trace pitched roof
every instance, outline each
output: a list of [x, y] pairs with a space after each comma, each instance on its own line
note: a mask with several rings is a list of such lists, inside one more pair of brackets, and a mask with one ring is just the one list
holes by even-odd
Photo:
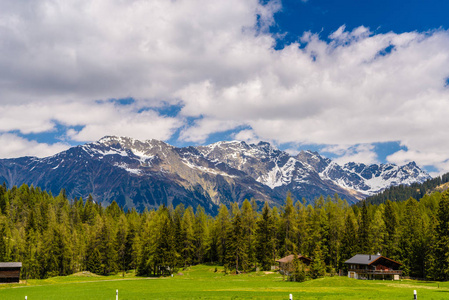
[[345, 263], [350, 264], [368, 265], [372, 263], [374, 261], [378, 259], [382, 255], [372, 255], [360, 254], [356, 254], [356, 255], [349, 259], [350, 260], [345, 261]]
[[20, 267], [21, 268], [22, 266], [22, 262], [0, 262], [0, 268], [16, 268]]
[[347, 264], [353, 264], [366, 265], [370, 265], [379, 259], [384, 259], [393, 263], [400, 265], [402, 265], [402, 264], [384, 256], [380, 255], [371, 255], [361, 254], [357, 254], [345, 262]]
[[[288, 263], [293, 261], [294, 257], [294, 255], [292, 254], [290, 255], [289, 255], [278, 260], [275, 261], [277, 262], [284, 263]], [[297, 258], [303, 258], [310, 261], [312, 260], [308, 258], [303, 256], [300, 254], [298, 254]]]

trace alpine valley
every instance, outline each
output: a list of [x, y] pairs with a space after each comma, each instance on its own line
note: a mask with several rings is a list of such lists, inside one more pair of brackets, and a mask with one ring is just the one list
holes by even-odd
[[107, 206], [114, 200], [125, 209], [135, 208], [139, 211], [149, 208], [156, 208], [162, 204], [175, 206], [182, 203], [186, 206], [203, 206], [208, 213], [215, 214], [219, 205], [234, 202], [240, 203], [247, 199], [255, 199], [258, 204], [267, 201], [272, 205], [282, 205], [288, 193], [295, 199], [305, 199], [308, 203], [321, 196], [333, 196], [337, 194], [351, 204], [393, 185], [423, 182], [431, 177], [413, 162], [403, 166], [397, 166], [392, 164], [368, 165], [357, 163], [349, 163], [342, 166], [312, 151], [303, 151], [294, 156], [275, 148], [268, 143], [248, 144], [240, 141], [220, 142], [205, 146], [178, 148], [157, 140], [142, 141], [126, 137], [108, 136], [96, 142], [74, 147], [53, 156], [44, 158], [26, 157], [0, 160], [0, 182], [4, 182], [10, 188], [24, 184], [32, 185], [57, 195], [64, 188], [68, 198], [92, 196], [95, 201]]

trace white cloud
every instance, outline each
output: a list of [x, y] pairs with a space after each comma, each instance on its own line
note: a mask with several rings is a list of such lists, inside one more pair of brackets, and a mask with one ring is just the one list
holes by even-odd
[[[64, 1], [44, 0], [21, 2], [9, 0], [1, 0], [0, 23], [0, 64], [3, 70], [0, 74], [0, 95], [3, 101], [11, 102], [47, 99], [61, 99], [84, 100], [117, 98], [131, 96], [141, 99], [155, 99], [173, 96], [173, 92], [192, 82], [213, 78], [217, 82], [239, 82], [238, 72], [245, 73], [245, 68], [258, 60], [258, 54], [251, 60], [252, 50], [269, 48], [273, 40], [265, 34], [257, 35], [256, 23], [258, 14], [260, 27], [264, 30], [273, 22], [273, 12], [279, 9], [279, 2], [273, 1], [263, 7], [257, 0], [241, 1], [237, 0], [221, 1], [194, 0], [188, 1], [143, 0], [121, 1], [97, 0]], [[234, 78], [228, 77], [231, 72]]]
[[242, 141], [244, 141], [247, 143], [252, 144], [256, 144], [260, 142], [261, 140], [255, 133], [253, 130], [249, 129], [245, 129], [238, 132], [233, 135], [234, 139]]
[[205, 142], [205, 141], [210, 134], [218, 132], [224, 132], [237, 127], [242, 124], [234, 121], [225, 120], [221, 120], [205, 118], [206, 119], [200, 119], [196, 121], [194, 125], [180, 132], [180, 139], [186, 141], [201, 143]]
[[0, 143], [3, 147], [0, 147], [0, 157], [5, 158], [10, 158], [26, 156], [30, 156], [45, 157], [50, 156], [65, 150], [69, 148], [69, 145], [64, 143], [56, 143], [51, 145], [43, 143], [39, 143], [35, 141], [31, 141], [17, 136], [12, 134], [0, 134]]
[[138, 106], [134, 105], [116, 105], [110, 102], [97, 102], [93, 103], [75, 102], [44, 102], [42, 103], [32, 103], [20, 105], [5, 105], [0, 108], [0, 131], [4, 132], [18, 130], [25, 134], [42, 132], [54, 130], [56, 123], [71, 127], [79, 126], [83, 127], [80, 131], [70, 130], [67, 137], [74, 141], [92, 141], [97, 140], [106, 135], [111, 135], [128, 136], [145, 140], [145, 139], [154, 138], [164, 140], [169, 138], [177, 128], [182, 125], [182, 121], [175, 118], [163, 117], [153, 111], [140, 111]]
[[[203, 142], [211, 134], [247, 125], [253, 132], [241, 132], [242, 138], [253, 138], [247, 134], [279, 144], [286, 143], [338, 145], [368, 145], [376, 142], [399, 141], [410, 151], [390, 156], [391, 161], [414, 159], [433, 165], [443, 163], [449, 155], [444, 153], [449, 146], [445, 130], [448, 126], [449, 88], [444, 86], [449, 74], [449, 32], [443, 31], [374, 34], [364, 26], [349, 30], [341, 26], [325, 40], [307, 31], [300, 39], [301, 45], [294, 43], [281, 50], [274, 50], [275, 40], [266, 30], [274, 21], [274, 13], [280, 9], [280, 0], [262, 6], [258, 0], [230, 0], [224, 1], [192, 0], [188, 1], [144, 0], [117, 1], [101, 0], [60, 1], [52, 0], [24, 1], [0, 0], [0, 132], [40, 133], [53, 130], [56, 123], [84, 128], [78, 132], [71, 130], [67, 137], [77, 141], [90, 141], [109, 134], [131, 135], [135, 137], [168, 139], [177, 128], [183, 128], [180, 138], [186, 141]], [[152, 111], [142, 112], [140, 108], [159, 105], [163, 103], [182, 103], [183, 107], [178, 117], [163, 117]], [[369, 162], [376, 160], [371, 149], [356, 148], [344, 156]], [[134, 105], [121, 106], [95, 101], [133, 96], [137, 101]], [[191, 125], [185, 123], [188, 117], [201, 118]]]
[[333, 159], [337, 164], [343, 165], [349, 162], [354, 162], [365, 163], [366, 165], [375, 164], [379, 164], [378, 156], [374, 150], [374, 146], [369, 144], [362, 144], [358, 145], [340, 145], [328, 146], [321, 151], [332, 153], [337, 155], [340, 157]]
[[449, 160], [447, 152], [443, 150], [437, 152], [427, 151], [423, 152], [414, 150], [402, 150], [398, 151], [393, 154], [388, 156], [387, 159], [388, 161], [396, 164], [401, 165], [405, 164], [411, 161], [415, 161], [418, 165], [423, 166], [433, 166], [438, 170], [431, 175], [433, 176], [440, 175], [449, 171]]
[[78, 141], [91, 141], [99, 139], [107, 134], [111, 135], [132, 137], [137, 139], [144, 140], [151, 138], [162, 140], [169, 139], [176, 129], [181, 126], [182, 122], [174, 118], [162, 117], [152, 111], [147, 111], [139, 113], [135, 112], [130, 112], [126, 115], [122, 110], [117, 112], [116, 118], [112, 117], [108, 120], [103, 122], [97, 122], [87, 123], [83, 129], [78, 132], [74, 131], [69, 132], [68, 136], [72, 139]]

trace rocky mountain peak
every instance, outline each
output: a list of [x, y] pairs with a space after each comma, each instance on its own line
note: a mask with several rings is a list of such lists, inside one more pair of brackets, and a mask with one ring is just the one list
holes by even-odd
[[351, 203], [393, 185], [425, 181], [430, 176], [412, 162], [402, 167], [390, 164], [378, 165], [368, 165], [357, 163], [349, 163], [342, 166], [316, 152], [302, 151], [294, 157], [266, 142], [250, 144], [240, 141], [226, 141], [203, 146], [178, 148], [157, 140], [148, 140], [142, 141], [128, 137], [106, 136], [99, 141], [71, 148], [57, 155], [41, 159], [35, 158], [0, 159], [0, 181], [5, 181], [10, 187], [25, 183], [40, 187], [54, 193], [59, 193], [61, 188], [65, 188], [69, 197], [87, 197], [90, 193], [100, 202], [107, 204], [114, 200], [126, 208], [136, 207], [140, 209], [156, 207], [162, 203], [167, 205], [181, 203], [196, 207], [199, 203], [210, 212], [214, 212], [220, 203], [239, 202], [253, 198], [262, 203], [266, 201], [276, 205], [282, 204], [288, 191], [297, 199], [305, 198], [312, 202], [316, 197], [338, 194]]

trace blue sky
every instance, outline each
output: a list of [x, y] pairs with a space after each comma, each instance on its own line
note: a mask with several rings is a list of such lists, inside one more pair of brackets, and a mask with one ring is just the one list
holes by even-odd
[[149, 0], [111, 1], [69, 1], [39, 0], [28, 3], [10, 0], [0, 0], [0, 143], [0, 157], [49, 156], [72, 146], [94, 141], [106, 135], [122, 135], [144, 140], [154, 138], [179, 146], [206, 144], [222, 140], [267, 141], [291, 153], [306, 149], [317, 151], [339, 162], [390, 163], [403, 164], [414, 160], [434, 175], [449, 171], [449, 143], [446, 132], [449, 122], [445, 112], [449, 110], [449, 41], [448, 0], [399, 1], [249, 0], [187, 0], [181, 1]]

